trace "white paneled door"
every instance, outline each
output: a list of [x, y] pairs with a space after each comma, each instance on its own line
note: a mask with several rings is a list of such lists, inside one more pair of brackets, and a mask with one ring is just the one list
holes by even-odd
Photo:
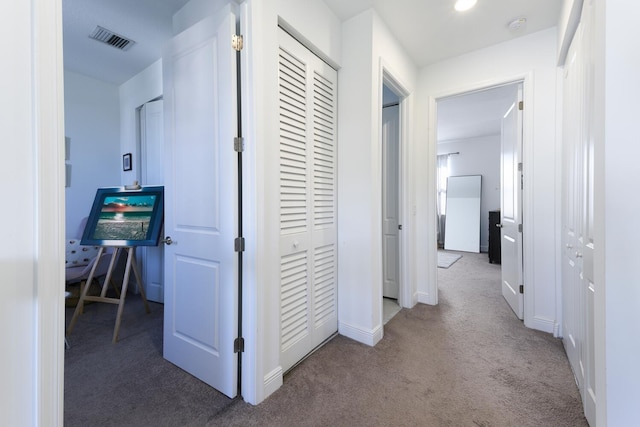
[[[164, 129], [163, 100], [158, 100], [144, 104], [140, 111], [141, 158], [140, 163], [141, 185], [163, 185], [164, 181]], [[142, 247], [137, 249], [141, 252], [139, 258], [142, 265], [142, 277], [145, 288], [145, 293], [148, 300], [160, 303], [164, 302], [164, 249], [163, 245], [152, 247]]]
[[383, 107], [382, 114], [383, 181], [383, 204], [382, 208], [383, 222], [383, 297], [398, 299], [399, 295], [400, 248], [399, 237], [399, 159], [399, 105]]
[[237, 126], [236, 52], [231, 47], [237, 18], [228, 6], [215, 15], [204, 20], [175, 37], [165, 51], [163, 62], [166, 155], [165, 160], [165, 236], [173, 242], [165, 246], [165, 284], [164, 357], [168, 360], [230, 397], [237, 395], [237, 357], [234, 351], [234, 340], [237, 335], [237, 263], [233, 245], [237, 230], [237, 156], [232, 146]]
[[594, 25], [593, 2], [584, 2], [581, 21], [577, 29], [568, 53], [564, 71], [563, 118], [563, 173], [562, 237], [563, 245], [562, 267], [563, 291], [563, 343], [583, 400], [585, 415], [591, 425], [595, 425], [596, 407], [594, 327], [594, 297], [597, 290], [594, 278], [594, 142], [595, 138], [594, 121], [594, 45]]
[[524, 314], [524, 302], [522, 285], [523, 281], [522, 232], [521, 228], [522, 224], [522, 162], [521, 158], [522, 148], [522, 88], [520, 84], [512, 104], [505, 114], [502, 121], [501, 144], [501, 217], [501, 248], [502, 294], [518, 318], [523, 320]]
[[336, 180], [336, 130], [337, 72], [285, 32], [280, 30], [279, 67], [278, 71], [280, 134], [280, 202], [281, 318], [281, 366], [286, 371], [337, 331], [337, 307]]

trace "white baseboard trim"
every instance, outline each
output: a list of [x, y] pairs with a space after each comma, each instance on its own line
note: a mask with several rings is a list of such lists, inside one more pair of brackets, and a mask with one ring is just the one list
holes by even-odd
[[534, 317], [530, 322], [525, 322], [525, 326], [526, 326], [532, 329], [538, 330], [549, 333], [556, 333], [557, 329], [556, 323], [552, 320], [538, 317]]
[[342, 335], [364, 344], [371, 346], [375, 346], [383, 337], [383, 329], [381, 325], [372, 330], [368, 330], [364, 329], [348, 324], [344, 322], [339, 322], [338, 332]]
[[283, 382], [283, 371], [281, 366], [279, 366], [267, 374], [264, 378], [264, 395], [265, 399], [274, 392], [282, 386]]
[[418, 292], [417, 295], [417, 299], [418, 303], [420, 303], [430, 305], [435, 305], [429, 293], [422, 292]]
[[560, 323], [554, 322], [553, 336], [556, 338], [562, 338], [561, 327]]

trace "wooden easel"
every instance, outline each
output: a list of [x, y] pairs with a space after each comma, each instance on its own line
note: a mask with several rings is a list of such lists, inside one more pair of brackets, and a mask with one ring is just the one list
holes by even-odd
[[[144, 303], [146, 313], [150, 312], [149, 306], [145, 295], [143, 283], [138, 268], [135, 257], [135, 247], [115, 247], [101, 291], [100, 296], [86, 296], [90, 286], [85, 286], [82, 292], [67, 331], [66, 336], [70, 335], [76, 322], [78, 317], [83, 311], [85, 301], [102, 302], [104, 303], [117, 304], [118, 308], [112, 342], [116, 344], [127, 291], [131, 269], [133, 270], [137, 285]], [[106, 293], [115, 265], [120, 250], [127, 251], [127, 260], [121, 289], [119, 298], [106, 297]], [[88, 285], [92, 282], [98, 263], [97, 261], [91, 270], [86, 282]], [[104, 252], [105, 247], [101, 246], [98, 252], [97, 257], [98, 261]]]

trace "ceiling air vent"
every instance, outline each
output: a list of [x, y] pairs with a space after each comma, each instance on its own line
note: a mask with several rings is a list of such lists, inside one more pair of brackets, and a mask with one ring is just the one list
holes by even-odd
[[91, 38], [110, 45], [118, 49], [123, 50], [127, 50], [136, 43], [134, 41], [121, 36], [109, 30], [99, 26], [96, 27], [89, 37]]

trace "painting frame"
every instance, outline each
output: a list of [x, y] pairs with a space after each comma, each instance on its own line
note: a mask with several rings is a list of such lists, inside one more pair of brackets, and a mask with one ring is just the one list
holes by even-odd
[[124, 187], [110, 187], [98, 189], [81, 239], [81, 245], [93, 245], [115, 247], [150, 246], [157, 246], [159, 242], [164, 220], [164, 186], [143, 186], [135, 190], [129, 190]]
[[123, 155], [123, 171], [131, 171], [132, 169], [132, 155], [131, 153], [127, 153]]

